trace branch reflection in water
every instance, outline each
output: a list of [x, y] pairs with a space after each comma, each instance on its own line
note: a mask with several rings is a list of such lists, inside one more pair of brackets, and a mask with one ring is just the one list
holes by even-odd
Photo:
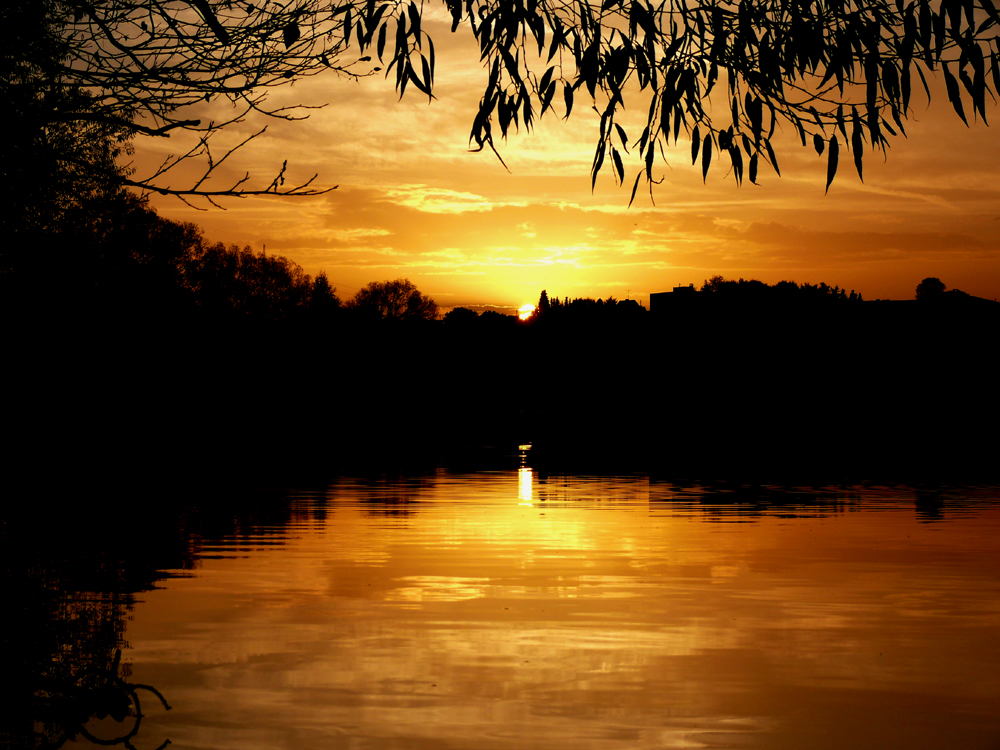
[[[95, 675], [80, 675], [73, 683], [61, 683], [57, 680], [41, 678], [35, 692], [35, 700], [46, 704], [46, 722], [60, 726], [61, 736], [57, 735], [52, 747], [58, 748], [73, 740], [82, 739], [94, 744], [109, 747], [120, 745], [129, 750], [137, 750], [132, 741], [138, 734], [144, 717], [139, 691], [145, 691], [158, 699], [164, 710], [172, 709], [163, 696], [156, 688], [149, 685], [131, 683], [119, 676], [121, 650], [116, 650], [113, 662], [106, 673]], [[155, 750], [163, 750], [171, 742], [165, 739]]]

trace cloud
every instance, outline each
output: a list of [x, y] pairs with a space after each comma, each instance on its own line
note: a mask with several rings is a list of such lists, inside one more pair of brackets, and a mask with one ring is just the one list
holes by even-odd
[[401, 186], [397, 188], [386, 188], [383, 200], [423, 212], [441, 214], [452, 214], [470, 212], [486, 212], [502, 205], [518, 205], [501, 202], [495, 202], [474, 193], [457, 191], [445, 188], [438, 188], [418, 184]]
[[854, 230], [832, 231], [813, 231], [772, 222], [752, 222], [746, 231], [739, 233], [741, 241], [764, 248], [773, 255], [800, 258], [805, 252], [812, 258], [848, 260], [861, 263], [934, 254], [1000, 255], [1000, 242], [961, 232], [858, 231]]

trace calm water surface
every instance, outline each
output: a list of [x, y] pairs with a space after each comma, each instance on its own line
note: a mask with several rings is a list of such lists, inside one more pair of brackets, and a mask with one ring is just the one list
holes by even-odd
[[124, 633], [132, 680], [157, 687], [173, 707], [168, 713], [149, 700], [136, 750], [151, 750], [168, 737], [175, 749], [390, 748], [595, 748], [1000, 748], [1000, 495], [995, 488], [967, 488], [929, 496], [906, 487], [848, 487], [735, 495], [630, 477], [545, 479], [525, 468], [506, 472], [338, 482], [322, 492], [294, 493], [292, 523], [255, 526], [229, 538], [202, 541], [193, 570], [176, 570], [137, 597]]

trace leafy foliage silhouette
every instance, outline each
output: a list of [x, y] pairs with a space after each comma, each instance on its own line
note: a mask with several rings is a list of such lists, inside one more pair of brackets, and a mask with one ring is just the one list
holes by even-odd
[[266, 320], [277, 320], [311, 308], [314, 303], [325, 306], [338, 305], [325, 275], [314, 283], [300, 266], [282, 256], [254, 252], [249, 248], [226, 247], [220, 244], [199, 248], [186, 262], [186, 277], [199, 304], [210, 311], [247, 315]]
[[474, 325], [479, 316], [476, 312], [468, 308], [462, 307], [455, 307], [445, 314], [443, 320], [448, 326], [465, 326]]
[[89, 314], [105, 314], [134, 326], [152, 320], [177, 322], [193, 314], [213, 320], [252, 320], [255, 324], [282, 322], [320, 326], [333, 322], [342, 304], [324, 272], [312, 278], [297, 264], [283, 256], [206, 241], [199, 226], [163, 219], [138, 197], [121, 192], [107, 199], [88, 201], [70, 211], [47, 232], [35, 234], [36, 244], [10, 243], [0, 246], [0, 309], [20, 316], [32, 311], [61, 318], [82, 318]]
[[[1000, 13], [994, 0], [707, 0], [703, 2], [631, 0], [556, 2], [549, 0], [445, 0], [453, 33], [462, 27], [478, 40], [486, 84], [469, 135], [474, 150], [495, 149], [495, 137], [523, 127], [530, 130], [541, 115], [558, 108], [568, 118], [581, 97], [600, 114], [600, 124], [591, 172], [593, 182], [608, 162], [618, 184], [627, 181], [622, 153], [634, 153], [643, 163], [632, 186], [632, 200], [643, 177], [650, 187], [658, 181], [653, 165], [683, 136], [690, 139], [692, 160], [706, 176], [713, 163], [727, 163], [735, 180], [756, 182], [765, 163], [781, 174], [772, 138], [779, 123], [790, 124], [802, 142], [827, 155], [827, 190], [837, 172], [842, 139], [861, 178], [865, 151], [885, 151], [891, 137], [904, 133], [915, 78], [930, 96], [927, 74], [941, 70], [950, 104], [967, 125], [969, 104], [973, 117], [987, 118], [986, 101], [1000, 90]], [[437, 55], [425, 19], [432, 5], [406, 0], [297, 0], [284, 4], [226, 0], [47, 0], [36, 4], [45, 21], [33, 26], [13, 17], [19, 34], [36, 27], [42, 36], [14, 55], [12, 79], [29, 85], [46, 107], [36, 108], [35, 128], [89, 124], [137, 135], [159, 138], [184, 129], [201, 135], [197, 146], [144, 177], [118, 176], [129, 186], [182, 196], [267, 194], [308, 195], [323, 191], [311, 182], [286, 187], [284, 164], [268, 185], [251, 188], [248, 175], [220, 190], [206, 182], [236, 148], [218, 157], [210, 150], [210, 138], [254, 112], [285, 120], [303, 116], [302, 109], [268, 106], [268, 90], [327, 70], [351, 78], [386, 72], [402, 96], [410, 85], [432, 99]], [[171, 187], [165, 179], [180, 162], [199, 157], [205, 160], [204, 176], [184, 188]], [[627, 103], [648, 114], [637, 138], [615, 120]], [[218, 98], [233, 104], [228, 116], [217, 120], [197, 116], [198, 108]], [[75, 99], [67, 91], [91, 93]], [[58, 54], [35, 54], [42, 47]]]
[[428, 296], [420, 293], [413, 283], [404, 278], [391, 281], [372, 282], [362, 289], [347, 303], [347, 307], [363, 317], [378, 320], [397, 320], [401, 321], [436, 320], [438, 313], [437, 304]]
[[817, 284], [806, 283], [802, 284], [787, 280], [780, 281], [773, 285], [754, 279], [746, 280], [742, 278], [735, 280], [726, 279], [720, 275], [716, 275], [703, 282], [700, 291], [721, 299], [734, 300], [751, 304], [755, 302], [766, 301], [786, 302], [792, 304], [805, 304], [815, 302], [862, 302], [864, 297], [853, 290], [848, 294], [846, 290], [835, 285], [831, 287], [824, 282]]
[[117, 163], [131, 152], [128, 122], [112, 122], [94, 117], [95, 99], [93, 94], [79, 87], [65, 84], [58, 72], [64, 49], [46, 3], [0, 3], [0, 20], [6, 32], [4, 50], [0, 57], [0, 92], [7, 110], [4, 120], [4, 147], [0, 151], [0, 176], [9, 189], [0, 207], [0, 224], [5, 232], [50, 232], [79, 221], [80, 215], [86, 215], [95, 199], [104, 199], [119, 189], [127, 171]]
[[915, 292], [915, 298], [918, 300], [929, 300], [941, 297], [944, 293], [946, 288], [945, 284], [935, 277], [929, 277], [922, 280], [917, 286]]

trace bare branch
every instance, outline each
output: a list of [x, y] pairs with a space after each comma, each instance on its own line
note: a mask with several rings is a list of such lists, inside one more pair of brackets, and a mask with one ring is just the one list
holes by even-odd
[[[275, 188], [274, 183], [265, 189], [245, 189], [240, 186], [246, 178], [241, 179], [232, 187], [228, 189], [211, 191], [206, 190], [176, 189], [168, 187], [159, 187], [154, 190], [160, 194], [181, 197], [194, 197], [205, 198], [217, 206], [212, 199], [224, 197], [241, 198], [252, 196], [310, 197], [326, 194], [339, 188], [338, 184], [329, 188], [315, 189], [306, 189], [315, 180], [316, 174], [306, 182], [290, 188]], [[145, 191], [151, 190], [145, 183], [124, 179], [121, 184]]]

